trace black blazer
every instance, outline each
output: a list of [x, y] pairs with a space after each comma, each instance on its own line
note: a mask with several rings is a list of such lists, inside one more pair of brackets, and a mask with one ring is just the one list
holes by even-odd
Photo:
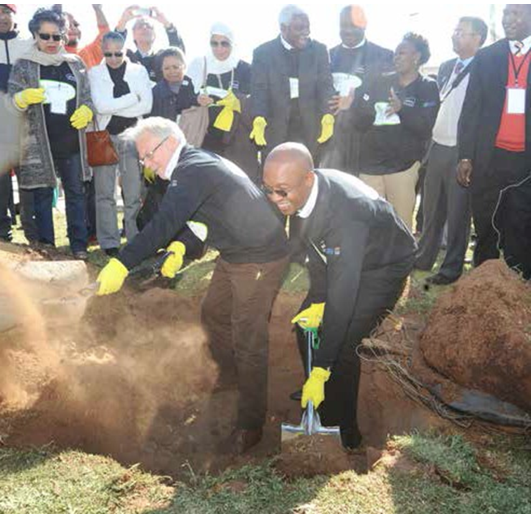
[[[286, 51], [279, 37], [258, 47], [253, 53], [251, 94], [252, 102], [251, 110], [253, 118], [260, 116], [267, 120], [266, 138], [269, 150], [287, 140], [289, 124], [290, 104], [290, 79], [289, 61], [286, 57]], [[328, 103], [334, 92], [327, 48], [322, 44], [312, 40], [305, 49], [300, 52], [299, 69], [299, 100], [303, 132], [311, 150], [316, 149], [321, 127], [320, 120], [324, 114], [330, 113]]]
[[[506, 88], [508, 77], [510, 47], [507, 39], [503, 39], [490, 46], [480, 50], [477, 54], [472, 64], [469, 83], [459, 123], [458, 138], [459, 159], [471, 159], [473, 163], [475, 176], [488, 172], [495, 148], [495, 143], [502, 116], [506, 98]], [[531, 68], [530, 66], [527, 80], [526, 107], [526, 147], [529, 151], [531, 136]]]
[[303, 220], [297, 218], [296, 248], [305, 247], [308, 258], [311, 285], [309, 295], [312, 303], [325, 302], [327, 306], [321, 334], [322, 342], [320, 349], [316, 352], [314, 366], [325, 367], [333, 366], [359, 301], [358, 295], [361, 278], [364, 274], [402, 264], [413, 259], [416, 251], [415, 240], [405, 225], [388, 202], [384, 200], [357, 178], [335, 170], [315, 170], [319, 185], [317, 202], [311, 215]]
[[[394, 66], [393, 61], [394, 54], [392, 50], [387, 49], [368, 41], [363, 48], [363, 60], [362, 65], [366, 74], [375, 73], [380, 73], [392, 71]], [[343, 70], [337, 69], [337, 61], [342, 49], [342, 45], [338, 45], [330, 50], [331, 70], [334, 72]], [[349, 71], [354, 73], [354, 70]]]

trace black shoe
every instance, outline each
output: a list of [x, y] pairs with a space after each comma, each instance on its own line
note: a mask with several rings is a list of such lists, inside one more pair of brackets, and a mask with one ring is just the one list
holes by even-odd
[[290, 394], [290, 399], [296, 402], [301, 402], [302, 398], [302, 390], [298, 390]]
[[88, 259], [88, 252], [86, 251], [76, 251], [72, 253], [75, 260], [83, 261], [87, 261]]
[[429, 277], [425, 280], [426, 284], [431, 285], [447, 285], [451, 284], [455, 282], [459, 279], [459, 277], [455, 278], [451, 278], [444, 275], [438, 273]]
[[6, 234], [8, 235], [1, 235], [0, 237], [0, 241], [10, 243], [12, 242], [12, 235], [10, 234]]
[[355, 450], [361, 446], [362, 436], [357, 427], [353, 428], [344, 429], [342, 427], [340, 430], [341, 439], [343, 447], [347, 450]]
[[117, 257], [119, 253], [120, 249], [118, 248], [109, 248], [104, 250], [105, 254], [110, 257]]

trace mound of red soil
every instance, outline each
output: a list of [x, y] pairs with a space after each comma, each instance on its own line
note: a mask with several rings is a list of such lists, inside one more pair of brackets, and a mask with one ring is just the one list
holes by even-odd
[[367, 468], [366, 456], [362, 454], [349, 454], [344, 450], [339, 437], [318, 435], [319, 436], [300, 436], [283, 443], [281, 452], [275, 463], [275, 467], [287, 478], [305, 477], [310, 478], [321, 475], [333, 475], [348, 471], [366, 472]]
[[489, 261], [459, 281], [456, 286], [441, 296], [431, 314], [426, 328], [420, 340], [420, 348], [427, 363], [441, 374], [463, 387], [482, 391], [531, 412], [531, 287], [501, 261]]

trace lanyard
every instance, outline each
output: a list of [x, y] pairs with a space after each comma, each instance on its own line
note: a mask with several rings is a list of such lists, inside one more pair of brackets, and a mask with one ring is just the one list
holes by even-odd
[[528, 50], [525, 55], [518, 69], [516, 67], [516, 63], [512, 51], [510, 51], [511, 62], [513, 69], [513, 70], [515, 77], [515, 84], [517, 88], [519, 84], [518, 79], [521, 71], [526, 62], [527, 58], [529, 57], [530, 51]]

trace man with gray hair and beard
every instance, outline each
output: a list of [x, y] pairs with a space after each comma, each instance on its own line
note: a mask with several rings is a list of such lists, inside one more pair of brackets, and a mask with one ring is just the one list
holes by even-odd
[[124, 134], [135, 141], [141, 164], [155, 171], [160, 178], [170, 182], [158, 212], [153, 219], [102, 271], [98, 278], [100, 296], [116, 293], [120, 290], [130, 270], [165, 246], [170, 254], [162, 268], [163, 277], [173, 278], [182, 267], [184, 257], [193, 258], [202, 254], [202, 246], [206, 244], [218, 250], [220, 254], [202, 309], [202, 321], [209, 336], [212, 355], [220, 367], [220, 386], [237, 385], [239, 393], [237, 425], [230, 438], [231, 450], [237, 454], [244, 453], [261, 440], [267, 411], [268, 325], [273, 303], [279, 290], [288, 261], [287, 238], [281, 222], [275, 214], [263, 194], [239, 168], [229, 161], [209, 152], [189, 146], [182, 132], [174, 122], [156, 117], [141, 121]]
[[253, 127], [251, 137], [258, 146], [266, 147], [266, 154], [279, 144], [289, 141], [304, 143], [316, 159], [320, 146], [330, 140], [334, 132], [334, 117], [330, 109], [329, 102], [334, 94], [333, 82], [330, 70], [327, 46], [310, 39], [310, 23], [307, 13], [295, 5], [288, 5], [282, 9], [279, 17], [280, 35], [273, 40], [263, 44], [256, 49], [253, 54], [251, 90]]

